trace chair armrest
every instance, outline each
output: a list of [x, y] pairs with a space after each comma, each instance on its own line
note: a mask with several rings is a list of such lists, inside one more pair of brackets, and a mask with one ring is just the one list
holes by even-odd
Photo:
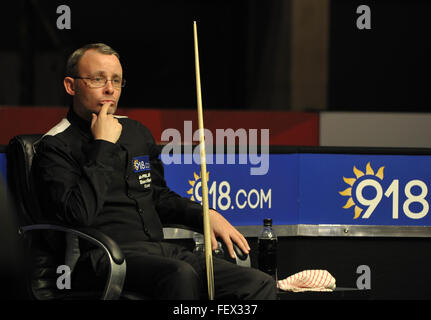
[[103, 295], [102, 296], [102, 300], [109, 300], [118, 299], [121, 294], [126, 273], [126, 261], [121, 249], [116, 242], [106, 235], [98, 230], [86, 227], [82, 228], [72, 228], [54, 224], [37, 224], [33, 225], [29, 225], [20, 227], [20, 231], [23, 233], [35, 230], [51, 230], [63, 232], [75, 235], [92, 243], [103, 249], [107, 255], [110, 262], [110, 270]]
[[235, 253], [236, 257], [241, 260], [244, 261], [248, 258], [248, 254], [244, 253], [241, 248], [240, 248], [234, 243], [233, 242], [233, 246]]
[[[202, 234], [202, 230], [188, 226], [184, 225], [176, 224], [165, 224], [164, 223], [163, 228], [167, 228], [176, 229], [186, 230], [186, 232], [182, 232], [182, 234], [179, 238], [188, 237], [192, 238], [193, 236], [193, 232], [196, 232]], [[235, 262], [239, 265], [250, 267], [251, 263], [250, 262], [249, 255], [245, 253], [234, 243], [233, 242], [233, 246], [235, 253], [236, 257]], [[169, 234], [172, 238], [176, 238], [176, 233]], [[227, 246], [223, 243], [223, 249], [227, 251]]]
[[121, 249], [115, 241], [111, 238], [102, 232], [93, 228], [83, 227], [81, 228], [76, 228], [75, 230], [82, 233], [82, 236], [85, 237], [84, 234], [89, 236], [93, 238], [103, 244], [110, 253], [113, 260], [116, 264], [122, 264], [125, 259], [124, 255]]
[[56, 224], [37, 224], [35, 225], [30, 225], [21, 227], [21, 230], [25, 232], [32, 230], [51, 230], [60, 231], [76, 235], [81, 238], [85, 239], [98, 246], [103, 248], [111, 257], [113, 261], [117, 264], [121, 264], [125, 259], [121, 249], [116, 242], [106, 235], [100, 231], [93, 228], [86, 227], [82, 227], [72, 228]]

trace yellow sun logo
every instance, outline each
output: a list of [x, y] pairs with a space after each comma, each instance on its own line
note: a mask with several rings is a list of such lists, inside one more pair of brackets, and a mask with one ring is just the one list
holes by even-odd
[[351, 186], [343, 191], [340, 191], [339, 194], [343, 196], [348, 196], [349, 198], [346, 203], [343, 207], [344, 209], [348, 209], [354, 206], [354, 219], [357, 219], [362, 213], [363, 209], [358, 206], [353, 199], [352, 194], [352, 189], [354, 188], [356, 181], [360, 178], [364, 176], [373, 176], [383, 180], [383, 174], [384, 166], [379, 168], [376, 174], [375, 174], [373, 169], [370, 164], [369, 161], [366, 166], [366, 171], [365, 173], [353, 166], [353, 171], [356, 177], [357, 178], [347, 178], [343, 176], [343, 181], [347, 184]]
[[[201, 171], [199, 175], [194, 172], [193, 171], [194, 179], [195, 180], [190, 180], [188, 181], [191, 187], [187, 192], [187, 194], [191, 195], [190, 200], [195, 201], [200, 201], [202, 200], [196, 199], [195, 198], [195, 188], [199, 188], [201, 184]], [[207, 173], [207, 181], [209, 181], [209, 170]]]

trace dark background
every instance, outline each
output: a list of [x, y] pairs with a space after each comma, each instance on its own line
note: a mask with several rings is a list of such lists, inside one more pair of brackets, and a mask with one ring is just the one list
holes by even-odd
[[[291, 0], [243, 0], [119, 1], [18, 0], [3, 2], [0, 9], [0, 105], [25, 106], [52, 106], [67, 105], [68, 101], [62, 86], [66, 58], [77, 48], [87, 43], [104, 42], [119, 51], [127, 83], [121, 98], [121, 105], [133, 108], [196, 108], [192, 21], [198, 21], [200, 63], [204, 107], [211, 109], [281, 109], [273, 104], [271, 87], [277, 85], [271, 75], [279, 72], [274, 47], [284, 50], [286, 70], [276, 80], [288, 84], [291, 39], [278, 32], [280, 24], [289, 26], [292, 16], [279, 9]], [[329, 14], [329, 31], [328, 86], [326, 111], [377, 111], [430, 112], [431, 90], [428, 89], [431, 66], [430, 58], [431, 2], [414, 0], [394, 1], [377, 0], [372, 1], [331, 0]], [[330, 270], [336, 278], [338, 286], [356, 287], [356, 266], [369, 265], [372, 273], [372, 298], [382, 299], [401, 298], [424, 299], [430, 296], [429, 280], [424, 282], [431, 262], [426, 254], [430, 239], [378, 238], [280, 238], [280, 269], [282, 278], [305, 269], [317, 268]], [[364, 31], [356, 29], [356, 8], [362, 4], [370, 5], [372, 13], [372, 29]], [[72, 30], [58, 30], [56, 8], [63, 4], [71, 8]], [[282, 106], [287, 112], [293, 108], [287, 103]], [[289, 102], [289, 85], [284, 92]], [[256, 242], [254, 238], [250, 243], [255, 250]], [[283, 46], [273, 45], [284, 42], [289, 45]]]
[[[62, 84], [65, 61], [74, 49], [91, 42], [105, 42], [120, 53], [127, 83], [121, 98], [121, 106], [148, 108], [196, 108], [192, 22], [197, 19], [198, 25], [200, 64], [204, 107], [211, 109], [273, 109], [271, 86], [269, 76], [279, 71], [274, 63], [275, 52], [271, 48], [271, 44], [290, 41], [289, 37], [279, 35], [276, 28], [285, 20], [288, 26], [291, 16], [280, 10], [281, 5], [290, 4], [290, 0], [249, 1], [199, 0], [118, 1], [18, 0], [2, 4], [0, 23], [2, 38], [0, 45], [0, 105], [68, 105]], [[431, 28], [431, 3], [427, 1], [361, 1], [331, 0], [330, 5], [328, 83], [326, 110], [399, 111], [429, 111], [431, 92], [428, 88], [428, 80], [431, 69], [429, 32]], [[356, 8], [362, 4], [370, 5], [372, 29], [364, 31], [356, 29]], [[62, 3], [71, 8], [71, 30], [58, 30], [55, 25], [59, 15], [55, 10]], [[284, 51], [289, 62], [289, 46], [280, 46]], [[292, 106], [285, 102], [281, 109], [290, 110]], [[282, 74], [288, 77], [288, 70]], [[284, 94], [289, 95], [289, 87]]]
[[330, 110], [381, 111], [414, 111], [429, 112], [431, 93], [429, 79], [431, 68], [430, 56], [431, 50], [430, 41], [431, 21], [430, 17], [431, 1], [397, 1], [379, 0], [362, 3], [370, 6], [372, 13], [372, 29], [365, 32], [358, 30], [354, 24], [350, 23], [357, 15], [355, 9], [362, 1], [333, 1], [331, 7], [329, 101], [328, 105]]

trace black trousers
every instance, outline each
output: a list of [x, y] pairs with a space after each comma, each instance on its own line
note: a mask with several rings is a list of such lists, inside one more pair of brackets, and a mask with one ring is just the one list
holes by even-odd
[[[179, 300], [200, 299], [208, 299], [208, 293], [205, 260], [204, 255], [197, 255], [180, 245], [164, 242], [139, 242], [121, 246], [126, 258], [126, 277], [124, 285], [124, 290], [138, 293], [154, 299], [166, 300], [175, 299]], [[265, 300], [276, 300], [276, 284], [272, 277], [254, 268], [242, 267], [228, 261], [215, 257], [213, 258], [215, 299]], [[101, 263], [102, 259], [95, 264], [99, 275], [106, 274], [106, 262]]]

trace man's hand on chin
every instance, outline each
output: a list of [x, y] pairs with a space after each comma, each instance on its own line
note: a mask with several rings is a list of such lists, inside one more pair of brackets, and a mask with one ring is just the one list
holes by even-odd
[[91, 125], [91, 129], [93, 136], [95, 140], [105, 140], [113, 143], [117, 142], [121, 134], [122, 130], [122, 125], [118, 121], [112, 114], [107, 114], [108, 110], [112, 103], [109, 102], [104, 104], [98, 114], [92, 113]]

